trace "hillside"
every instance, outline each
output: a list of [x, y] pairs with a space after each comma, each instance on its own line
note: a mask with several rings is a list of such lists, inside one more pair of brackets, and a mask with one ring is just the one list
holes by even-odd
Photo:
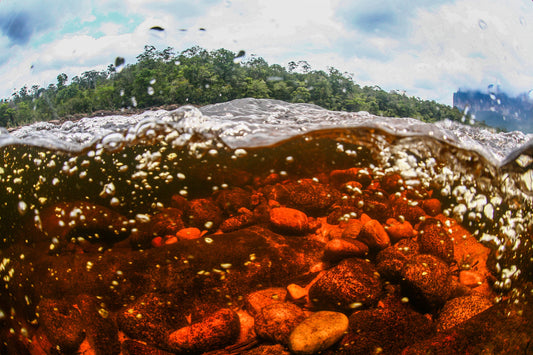
[[103, 71], [88, 71], [70, 79], [63, 72], [57, 76], [57, 82], [45, 88], [37, 86], [23, 87], [10, 98], [0, 100], [0, 126], [12, 127], [37, 121], [43, 121], [92, 114], [99, 111], [117, 111], [133, 109], [144, 109], [156, 106], [189, 104], [204, 105], [246, 97], [279, 99], [284, 101], [312, 103], [332, 110], [355, 111], [367, 111], [373, 114], [391, 117], [413, 117], [429, 123], [443, 119], [464, 120], [462, 112], [455, 108], [393, 92], [387, 92], [376, 86], [361, 86], [354, 82], [351, 75], [330, 67], [327, 71], [313, 70], [306, 61], [289, 62], [287, 68], [277, 64], [270, 65], [263, 58], [256, 56], [245, 57], [243, 51], [237, 54], [225, 49], [210, 51], [195, 46], [177, 54], [173, 48], [158, 50], [152, 46], [145, 46], [144, 52], [137, 56], [137, 63], [124, 65], [124, 59], [119, 57]]

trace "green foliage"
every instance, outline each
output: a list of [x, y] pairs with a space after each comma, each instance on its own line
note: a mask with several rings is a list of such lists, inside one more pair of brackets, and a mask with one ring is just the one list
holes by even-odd
[[261, 57], [253, 56], [244, 61], [233, 52], [225, 49], [209, 51], [197, 46], [185, 50], [178, 54], [170, 47], [159, 51], [153, 46], [145, 46], [144, 52], [137, 56], [138, 62], [117, 68], [111, 63], [105, 71], [88, 71], [72, 78], [69, 84], [67, 75], [63, 73], [58, 74], [56, 84], [50, 84], [46, 89], [35, 85], [29, 90], [25, 85], [8, 100], [0, 100], [0, 126], [14, 126], [37, 121], [57, 119], [77, 114], [89, 115], [99, 110], [114, 110], [151, 107], [169, 104], [185, 104], [204, 105], [246, 97], [279, 99], [289, 102], [312, 103], [331, 110], [364, 111], [383, 116], [413, 117], [428, 122], [432, 122], [444, 119], [461, 120], [463, 115], [459, 110], [431, 101], [423, 100], [395, 92], [386, 92], [378, 87], [361, 87], [354, 82], [351, 75], [330, 67], [327, 71], [313, 70], [306, 61], [289, 62], [287, 69], [277, 64], [270, 65]]

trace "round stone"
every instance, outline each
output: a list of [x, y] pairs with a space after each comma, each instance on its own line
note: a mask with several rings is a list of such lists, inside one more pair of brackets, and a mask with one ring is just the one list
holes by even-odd
[[349, 320], [343, 313], [328, 311], [320, 311], [313, 314], [298, 325], [292, 332], [289, 339], [289, 347], [292, 352], [296, 354], [314, 354], [323, 351], [339, 341], [348, 329], [349, 324]]

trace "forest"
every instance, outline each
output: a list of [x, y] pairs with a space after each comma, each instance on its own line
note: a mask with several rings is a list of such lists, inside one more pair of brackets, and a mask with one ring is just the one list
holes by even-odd
[[103, 71], [90, 70], [70, 79], [63, 72], [57, 76], [57, 82], [44, 87], [35, 85], [30, 88], [24, 86], [9, 98], [0, 100], [0, 127], [14, 127], [38, 121], [45, 121], [92, 115], [99, 112], [135, 110], [167, 105], [178, 105], [191, 104], [199, 106], [248, 97], [277, 99], [297, 103], [312, 103], [331, 110], [362, 111], [389, 117], [412, 117], [427, 122], [433, 122], [444, 119], [457, 120], [465, 119], [463, 113], [455, 108], [435, 102], [409, 96], [395, 91], [387, 92], [376, 86], [361, 86], [354, 82], [352, 75], [330, 67], [327, 71], [315, 70], [305, 61], [289, 62], [286, 68], [277, 64], [269, 64], [259, 56], [245, 56], [243, 50], [237, 54], [225, 48], [211, 51], [196, 46], [178, 53], [170, 47], [160, 51], [153, 46], [145, 46], [144, 52], [136, 57], [137, 62], [125, 65], [123, 58], [119, 57]]

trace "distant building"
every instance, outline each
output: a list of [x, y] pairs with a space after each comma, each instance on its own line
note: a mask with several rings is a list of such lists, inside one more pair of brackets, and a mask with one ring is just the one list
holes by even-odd
[[511, 97], [495, 88], [489, 87], [489, 92], [485, 93], [478, 91], [459, 91], [454, 93], [453, 98], [453, 105], [462, 111], [466, 111], [474, 117], [476, 122], [483, 122], [487, 125], [509, 131], [517, 130], [528, 133], [533, 133], [533, 99], [527, 94], [522, 94], [516, 97]]

